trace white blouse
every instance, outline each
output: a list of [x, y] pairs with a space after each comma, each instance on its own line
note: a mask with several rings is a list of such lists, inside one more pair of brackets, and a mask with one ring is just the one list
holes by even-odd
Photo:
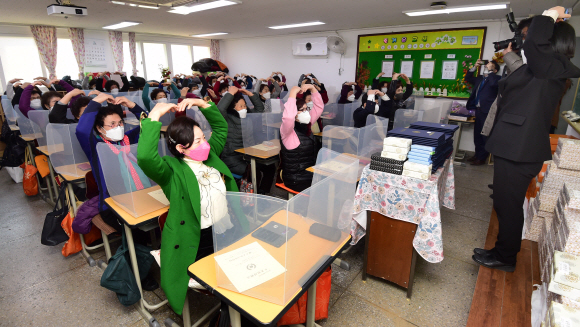
[[207, 228], [213, 225], [214, 233], [221, 234], [233, 227], [228, 212], [228, 207], [226, 197], [226, 188], [220, 172], [215, 168], [206, 166], [203, 162], [197, 161], [184, 157], [184, 160], [192, 170], [197, 177], [200, 193], [201, 211], [201, 215], [200, 219], [201, 229]]

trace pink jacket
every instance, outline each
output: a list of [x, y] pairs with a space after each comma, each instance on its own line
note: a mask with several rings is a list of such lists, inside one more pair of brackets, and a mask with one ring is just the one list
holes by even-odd
[[[297, 148], [300, 144], [299, 138], [294, 130], [295, 121], [297, 113], [296, 98], [289, 98], [285, 104], [282, 119], [282, 124], [280, 128], [281, 139], [285, 147], [290, 150]], [[322, 114], [324, 108], [324, 104], [321, 96], [319, 92], [313, 92], [312, 97], [313, 107], [310, 112], [311, 118], [311, 124], [314, 124]]]

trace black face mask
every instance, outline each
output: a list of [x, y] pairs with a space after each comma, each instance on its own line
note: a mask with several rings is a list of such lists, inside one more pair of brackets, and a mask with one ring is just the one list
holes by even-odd
[[403, 93], [397, 93], [396, 95], [395, 93], [394, 99], [398, 101], [402, 100], [403, 96]]

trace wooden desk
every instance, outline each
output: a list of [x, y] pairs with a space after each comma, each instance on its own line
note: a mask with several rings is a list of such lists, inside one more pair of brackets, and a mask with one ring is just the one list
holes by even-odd
[[252, 174], [252, 181], [255, 195], [258, 191], [256, 175], [256, 159], [258, 159], [265, 164], [271, 164], [269, 160], [279, 155], [281, 149], [280, 140], [276, 139], [269, 141], [273, 143], [272, 149], [267, 151], [260, 149], [255, 149], [256, 146], [239, 149], [235, 150], [235, 152], [241, 153], [250, 157], [251, 170]]
[[45, 155], [48, 156], [51, 154], [64, 151], [64, 145], [62, 144], [54, 144], [54, 145], [47, 146], [49, 145], [35, 147], [37, 148], [36, 149]]
[[167, 126], [162, 126], [160, 131], [162, 132], [160, 133], [166, 133], [167, 131]]
[[78, 166], [82, 164], [89, 164], [89, 162], [83, 162], [85, 163], [80, 163], [61, 166], [54, 167], [55, 171], [61, 176], [68, 182], [76, 182], [84, 179], [87, 172], [91, 171], [91, 169], [85, 170], [81, 170]]
[[[289, 249], [286, 257], [286, 246], [277, 248], [254, 238], [250, 234], [228, 247], [196, 262], [188, 268], [189, 275], [223, 301], [227, 303], [230, 308], [230, 315], [237, 315], [242, 314], [255, 324], [268, 327], [273, 326], [285, 313], [312, 285], [314, 290], [310, 289], [309, 293], [308, 306], [314, 305], [315, 297], [315, 283], [318, 278], [347, 244], [350, 240], [350, 235], [344, 233], [338, 242], [331, 242], [313, 235], [308, 232], [312, 222], [285, 211], [279, 211], [262, 225], [268, 224], [272, 220], [298, 230], [297, 234], [287, 242]], [[254, 291], [258, 289], [266, 294], [273, 291], [278, 292], [285, 286], [287, 297], [284, 305], [279, 305], [223, 288], [218, 286], [216, 267], [214, 256], [219, 255], [249, 244], [257, 241], [262, 246], [275, 258], [280, 262], [286, 262], [287, 272], [265, 283], [255, 287]], [[332, 253], [321, 267], [317, 270], [305, 284], [301, 286], [296, 282], [301, 278], [318, 263], [325, 253]], [[232, 327], [241, 326], [235, 324], [236, 319], [232, 317]], [[312, 317], [307, 317], [307, 324], [314, 319], [312, 310]], [[313, 255], [313, 249], [318, 250], [318, 254]], [[312, 300], [310, 295], [314, 295]]]
[[12, 132], [13, 131], [19, 131], [20, 129], [18, 126], [14, 125], [9, 125], [9, 126]]
[[[321, 167], [319, 166], [321, 165], [317, 165], [306, 168], [306, 171], [326, 176], [330, 176], [338, 171], [331, 168]], [[355, 158], [359, 159], [358, 176], [357, 181], [360, 181], [361, 174], [360, 174], [366, 165], [366, 164], [360, 162], [360, 157], [351, 154], [345, 153], [342, 154], [344, 155]], [[338, 157], [330, 161], [335, 161], [340, 162], [340, 160], [335, 160], [340, 158]], [[350, 164], [347, 162], [345, 162], [345, 164]]]
[[36, 140], [37, 138], [41, 138], [44, 136], [40, 133], [32, 133], [34, 134], [29, 134], [21, 135], [21, 137], [24, 141], [29, 142]]
[[[134, 243], [132, 232], [132, 228], [136, 228], [145, 225], [154, 221], [169, 209], [168, 205], [162, 208], [135, 218], [132, 214], [125, 210], [123, 206], [119, 205], [110, 197], [105, 199], [105, 203], [109, 206], [124, 223], [124, 229], [127, 241], [127, 246], [129, 251], [131, 264], [139, 290], [141, 294], [141, 298], [138, 302], [134, 304], [135, 309], [148, 321], [152, 321], [157, 322], [149, 312], [157, 309], [168, 303], [168, 299], [154, 305], [149, 304], [144, 298], [141, 283], [141, 278], [139, 272]], [[151, 207], [152, 203], [160, 203], [147, 194], [147, 193], [160, 188], [158, 185], [153, 187], [141, 190], [133, 193], [135, 201], [142, 205]], [[152, 232], [152, 237], [155, 235]]]
[[[147, 223], [151, 220], [159, 216], [168, 211], [169, 206], [165, 206], [148, 194], [150, 192], [160, 189], [160, 185], [158, 185], [134, 192], [105, 199], [106, 204], [115, 212], [124, 223], [134, 228], [141, 226]], [[139, 207], [140, 212], [147, 212], [147, 213], [136, 217], [136, 216], [132, 214], [130, 209], [119, 203], [125, 203], [130, 201], [132, 200], [136, 207]]]

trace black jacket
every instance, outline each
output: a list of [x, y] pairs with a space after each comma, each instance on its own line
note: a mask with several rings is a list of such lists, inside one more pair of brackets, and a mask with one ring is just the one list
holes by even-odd
[[61, 103], [57, 102], [49, 114], [49, 122], [55, 124], [53, 123], [60, 124], [71, 124], [78, 123], [78, 119], [69, 119], [66, 117], [68, 108], [67, 105], [59, 104]]
[[388, 118], [389, 113], [391, 104], [390, 105], [391, 100], [387, 101], [382, 101], [379, 107], [379, 111], [375, 114], [374, 111], [376, 102], [372, 101], [367, 101], [365, 107], [362, 106], [356, 109], [353, 113], [354, 127], [361, 128], [366, 126], [367, 117], [370, 115], [375, 115], [386, 118]]
[[537, 16], [532, 20], [523, 49], [528, 63], [520, 67], [499, 83], [498, 115], [486, 144], [486, 150], [494, 155], [510, 160], [520, 162], [543, 162], [552, 158], [549, 135], [552, 115], [566, 86], [566, 78], [580, 77], [580, 69], [570, 62], [568, 58], [553, 51], [549, 40], [552, 36], [554, 27], [554, 21], [551, 17], [543, 16]]
[[281, 141], [281, 150], [280, 154], [282, 162], [282, 178], [285, 185], [291, 188], [294, 185], [311, 182], [313, 177], [313, 173], [306, 170], [306, 169], [315, 165], [316, 163], [316, 143], [312, 135], [307, 136], [308, 124], [301, 124], [296, 121], [294, 130], [299, 139], [300, 144], [296, 149], [288, 150]]
[[[479, 92], [479, 101], [482, 112], [487, 114], [496, 98], [498, 93], [498, 84], [502, 76], [490, 72], [487, 77], [486, 81]], [[477, 91], [484, 79], [483, 75], [476, 76], [477, 72], [477, 69], [472, 72], [468, 72], [465, 77], [465, 81], [473, 85], [472, 92], [468, 100], [466, 105], [467, 109], [472, 110], [476, 109], [477, 104], [475, 100], [477, 95]]]

